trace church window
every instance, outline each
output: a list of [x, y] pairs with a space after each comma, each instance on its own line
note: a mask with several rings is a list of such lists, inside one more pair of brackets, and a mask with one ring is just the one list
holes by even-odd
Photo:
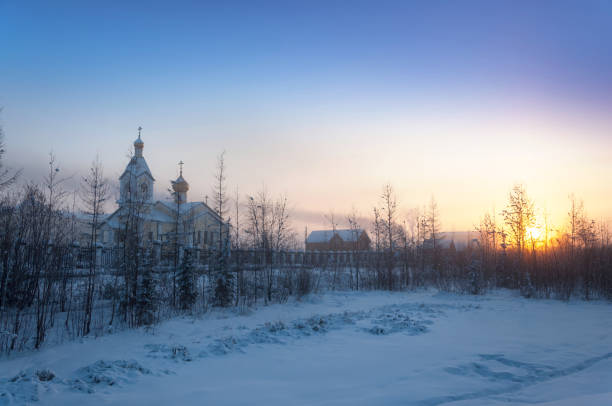
[[141, 186], [141, 192], [143, 196], [147, 196], [148, 192], [148, 185], [146, 183], [142, 183]]

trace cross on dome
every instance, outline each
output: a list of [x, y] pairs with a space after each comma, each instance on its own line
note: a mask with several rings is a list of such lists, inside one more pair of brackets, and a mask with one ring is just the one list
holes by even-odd
[[187, 202], [187, 193], [189, 189], [189, 185], [187, 181], [183, 177], [183, 168], [184, 162], [181, 160], [178, 164], [180, 169], [180, 173], [178, 178], [174, 181], [172, 181], [172, 188], [175, 193], [175, 198], [178, 203], [183, 203]]
[[140, 125], [138, 128], [138, 136], [137, 140], [135, 140], [133, 146], [134, 144], [136, 156], [142, 156], [142, 152], [144, 145], [144, 143], [141, 138], [141, 132], [142, 128]]

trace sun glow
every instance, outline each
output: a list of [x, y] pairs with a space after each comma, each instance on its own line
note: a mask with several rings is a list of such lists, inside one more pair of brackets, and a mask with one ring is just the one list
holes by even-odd
[[536, 225], [537, 226], [532, 226], [526, 229], [526, 235], [527, 239], [536, 241], [540, 240], [543, 236], [544, 233], [542, 228]]

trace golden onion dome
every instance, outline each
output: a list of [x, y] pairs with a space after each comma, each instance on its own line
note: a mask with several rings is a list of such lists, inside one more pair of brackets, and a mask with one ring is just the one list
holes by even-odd
[[141, 138], [141, 133], [142, 127], [138, 127], [138, 137], [134, 142], [133, 144], [135, 148], [140, 149], [142, 149], [144, 145], [144, 143]]
[[180, 193], [186, 193], [189, 189], [189, 185], [187, 181], [183, 178], [181, 174], [176, 180], [172, 182], [172, 187], [175, 192]]

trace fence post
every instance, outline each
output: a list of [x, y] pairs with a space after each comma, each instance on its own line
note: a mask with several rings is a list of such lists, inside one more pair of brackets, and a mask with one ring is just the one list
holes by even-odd
[[153, 245], [155, 265], [159, 265], [161, 261], [161, 241], [157, 240], [153, 240]]
[[179, 244], [178, 251], [178, 262], [179, 264], [183, 262], [182, 261], [184, 253], [184, 248], [183, 244]]
[[95, 264], [97, 268], [100, 268], [102, 263], [102, 244], [99, 242], [97, 242], [95, 248], [95, 253], [96, 257], [95, 260]]
[[80, 249], [80, 245], [78, 241], [74, 240], [72, 244], [72, 268], [75, 269], [77, 268], [78, 258]]

